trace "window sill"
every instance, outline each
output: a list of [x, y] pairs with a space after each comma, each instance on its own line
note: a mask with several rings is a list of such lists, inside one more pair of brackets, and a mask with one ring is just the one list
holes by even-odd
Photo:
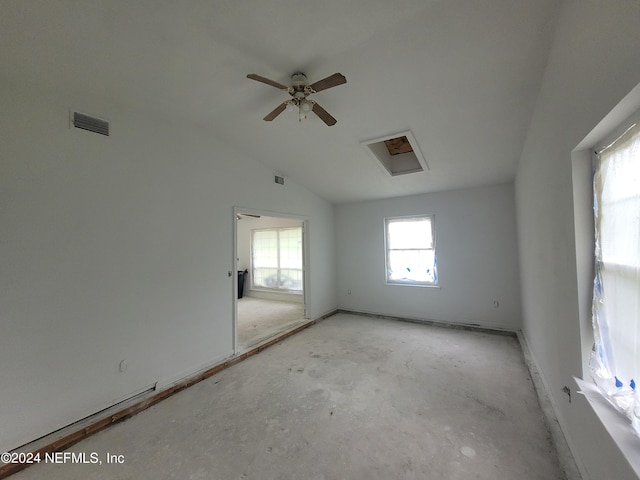
[[439, 289], [441, 288], [439, 284], [427, 284], [421, 283], [399, 282], [390, 282], [388, 281], [384, 283], [389, 286], [396, 286], [417, 287]]
[[600, 393], [597, 387], [590, 382], [574, 377], [575, 382], [593, 410], [635, 472], [638, 477], [640, 477], [640, 457], [637, 453], [640, 449], [640, 439], [636, 434], [628, 419], [614, 408]]

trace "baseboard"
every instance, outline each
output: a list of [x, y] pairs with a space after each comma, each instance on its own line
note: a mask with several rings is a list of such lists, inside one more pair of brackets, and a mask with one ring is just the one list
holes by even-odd
[[543, 413], [547, 427], [550, 432], [557, 451], [560, 466], [564, 473], [567, 480], [582, 480], [587, 478], [586, 473], [583, 478], [582, 470], [578, 465], [570, 447], [570, 443], [567, 438], [560, 424], [552, 398], [549, 394], [548, 386], [534, 356], [530, 350], [524, 333], [520, 331], [516, 333], [523, 353], [524, 359], [537, 395], [539, 404]]

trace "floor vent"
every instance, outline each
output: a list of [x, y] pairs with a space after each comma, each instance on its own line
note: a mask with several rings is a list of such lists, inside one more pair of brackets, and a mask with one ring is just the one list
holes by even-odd
[[107, 121], [93, 117], [77, 112], [73, 112], [72, 121], [73, 127], [93, 132], [102, 135], [109, 136], [109, 124]]

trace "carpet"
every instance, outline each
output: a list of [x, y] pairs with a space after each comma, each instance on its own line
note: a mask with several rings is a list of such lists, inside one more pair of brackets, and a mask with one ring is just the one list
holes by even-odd
[[244, 350], [276, 335], [290, 329], [304, 321], [304, 304], [247, 297], [238, 299], [238, 351]]

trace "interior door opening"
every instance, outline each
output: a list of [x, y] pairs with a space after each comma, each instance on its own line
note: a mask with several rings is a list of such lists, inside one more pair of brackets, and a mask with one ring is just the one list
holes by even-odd
[[306, 306], [307, 292], [306, 243], [305, 228], [307, 220], [297, 217], [278, 216], [283, 214], [267, 213], [255, 210], [236, 208], [234, 212], [235, 232], [235, 263], [238, 277], [237, 286], [234, 290], [234, 310], [235, 352], [239, 353], [296, 327], [308, 319]]

